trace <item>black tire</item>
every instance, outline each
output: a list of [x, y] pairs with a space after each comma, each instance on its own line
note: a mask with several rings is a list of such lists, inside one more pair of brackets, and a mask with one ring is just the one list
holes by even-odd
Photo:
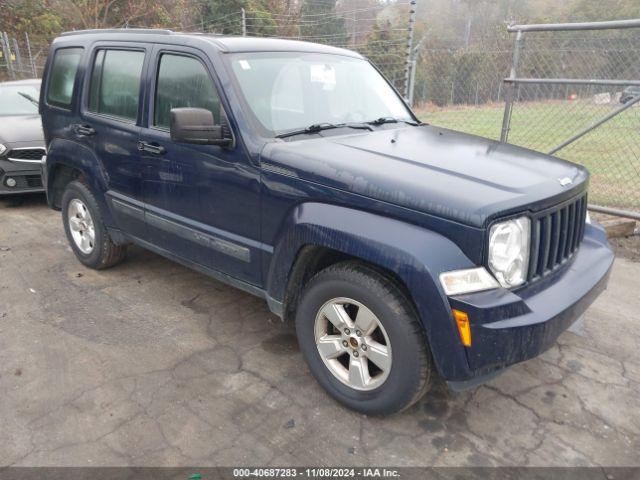
[[[394, 283], [376, 270], [358, 262], [344, 262], [330, 267], [316, 274], [306, 286], [299, 302], [295, 318], [297, 335], [301, 350], [315, 379], [337, 400], [353, 410], [370, 415], [386, 415], [399, 412], [409, 407], [423, 396], [428, 390], [433, 370], [433, 363], [424, 332], [414, 308], [407, 298]], [[325, 365], [316, 345], [314, 327], [317, 313], [325, 303], [339, 297], [345, 297], [358, 301], [374, 313], [386, 331], [391, 346], [392, 360], [390, 371], [385, 381], [375, 389], [363, 391], [352, 388], [340, 381]]]
[[[81, 181], [75, 180], [68, 184], [63, 195], [61, 205], [64, 229], [69, 243], [79, 261], [87, 267], [98, 270], [109, 268], [121, 262], [126, 256], [127, 245], [115, 245], [110, 237], [106, 228], [97, 202], [89, 187]], [[93, 220], [95, 232], [95, 243], [92, 251], [88, 254], [83, 253], [78, 247], [72, 236], [69, 221], [69, 205], [73, 199], [79, 199], [87, 208]]]

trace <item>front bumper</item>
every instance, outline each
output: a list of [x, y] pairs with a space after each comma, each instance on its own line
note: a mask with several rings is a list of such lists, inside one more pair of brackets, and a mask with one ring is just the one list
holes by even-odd
[[[25, 162], [13, 161], [2, 158], [0, 161], [0, 195], [14, 194], [34, 192], [44, 192], [42, 180], [42, 164], [39, 162]], [[15, 179], [16, 185], [12, 187], [7, 184], [8, 179]]]
[[453, 297], [449, 299], [451, 306], [467, 313], [471, 324], [472, 346], [465, 349], [469, 370], [465, 378], [446, 379], [457, 383], [456, 389], [463, 387], [462, 382], [477, 383], [480, 378], [491, 378], [495, 372], [508, 366], [534, 357], [551, 347], [561, 333], [580, 317], [606, 287], [614, 257], [608, 244], [604, 230], [597, 225], [587, 225], [584, 239], [578, 250], [566, 265], [539, 281], [515, 291], [500, 289]]

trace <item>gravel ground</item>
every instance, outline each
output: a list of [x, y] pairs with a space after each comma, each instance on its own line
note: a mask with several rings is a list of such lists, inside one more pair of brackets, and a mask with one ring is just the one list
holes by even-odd
[[611, 240], [612, 247], [613, 247], [617, 257], [628, 259], [634, 262], [640, 262], [640, 235], [637, 234], [632, 236], [623, 238], [616, 238]]
[[[640, 264], [621, 257], [616, 260], [609, 288], [588, 311], [583, 322], [563, 334], [555, 346], [538, 358], [515, 366], [483, 387], [453, 395], [439, 382], [423, 400], [403, 414], [381, 419], [356, 414], [337, 405], [312, 379], [296, 346], [293, 327], [277, 320], [260, 300], [135, 247], [124, 264], [102, 273], [85, 269], [75, 259], [65, 240], [59, 214], [47, 209], [41, 196], [0, 201], [0, 446], [0, 465], [115, 466], [343, 465], [444, 466], [508, 465], [563, 466], [640, 466], [640, 334], [638, 330]], [[637, 259], [637, 239], [621, 243]]]

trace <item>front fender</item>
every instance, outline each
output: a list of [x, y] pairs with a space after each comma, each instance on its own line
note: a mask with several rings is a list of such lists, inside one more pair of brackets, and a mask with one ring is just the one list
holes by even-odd
[[56, 175], [62, 171], [61, 166], [75, 169], [81, 173], [97, 199], [107, 226], [114, 226], [113, 220], [110, 209], [105, 200], [105, 194], [108, 185], [106, 173], [100, 161], [91, 149], [84, 145], [63, 138], [54, 138], [49, 145], [44, 176], [48, 202], [50, 207], [55, 208], [54, 204], [56, 181]]
[[318, 203], [306, 203], [298, 206], [289, 215], [278, 236], [267, 279], [267, 294], [278, 301], [284, 299], [288, 278], [299, 251], [306, 245], [326, 247], [363, 260], [396, 273], [408, 288], [427, 336], [436, 365], [441, 375], [448, 380], [466, 377], [469, 367], [447, 299], [438, 280], [440, 272], [473, 267], [472, 263], [454, 243], [441, 235], [412, 224], [366, 212], [337, 206]]

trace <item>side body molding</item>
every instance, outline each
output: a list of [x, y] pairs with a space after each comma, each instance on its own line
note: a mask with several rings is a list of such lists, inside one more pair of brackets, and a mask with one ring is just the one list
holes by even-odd
[[[317, 203], [304, 203], [294, 208], [279, 233], [267, 277], [267, 296], [283, 302], [291, 269], [300, 250], [307, 245], [326, 247], [364, 260], [396, 273], [413, 295], [412, 299], [417, 309], [430, 345], [438, 370], [447, 378], [457, 378], [469, 369], [464, 348], [460, 343], [456, 326], [451, 315], [448, 301], [438, 281], [439, 274], [444, 271], [473, 267], [472, 263], [453, 242], [441, 235], [411, 224], [366, 212], [332, 205]], [[450, 346], [455, 344], [455, 353]]]

